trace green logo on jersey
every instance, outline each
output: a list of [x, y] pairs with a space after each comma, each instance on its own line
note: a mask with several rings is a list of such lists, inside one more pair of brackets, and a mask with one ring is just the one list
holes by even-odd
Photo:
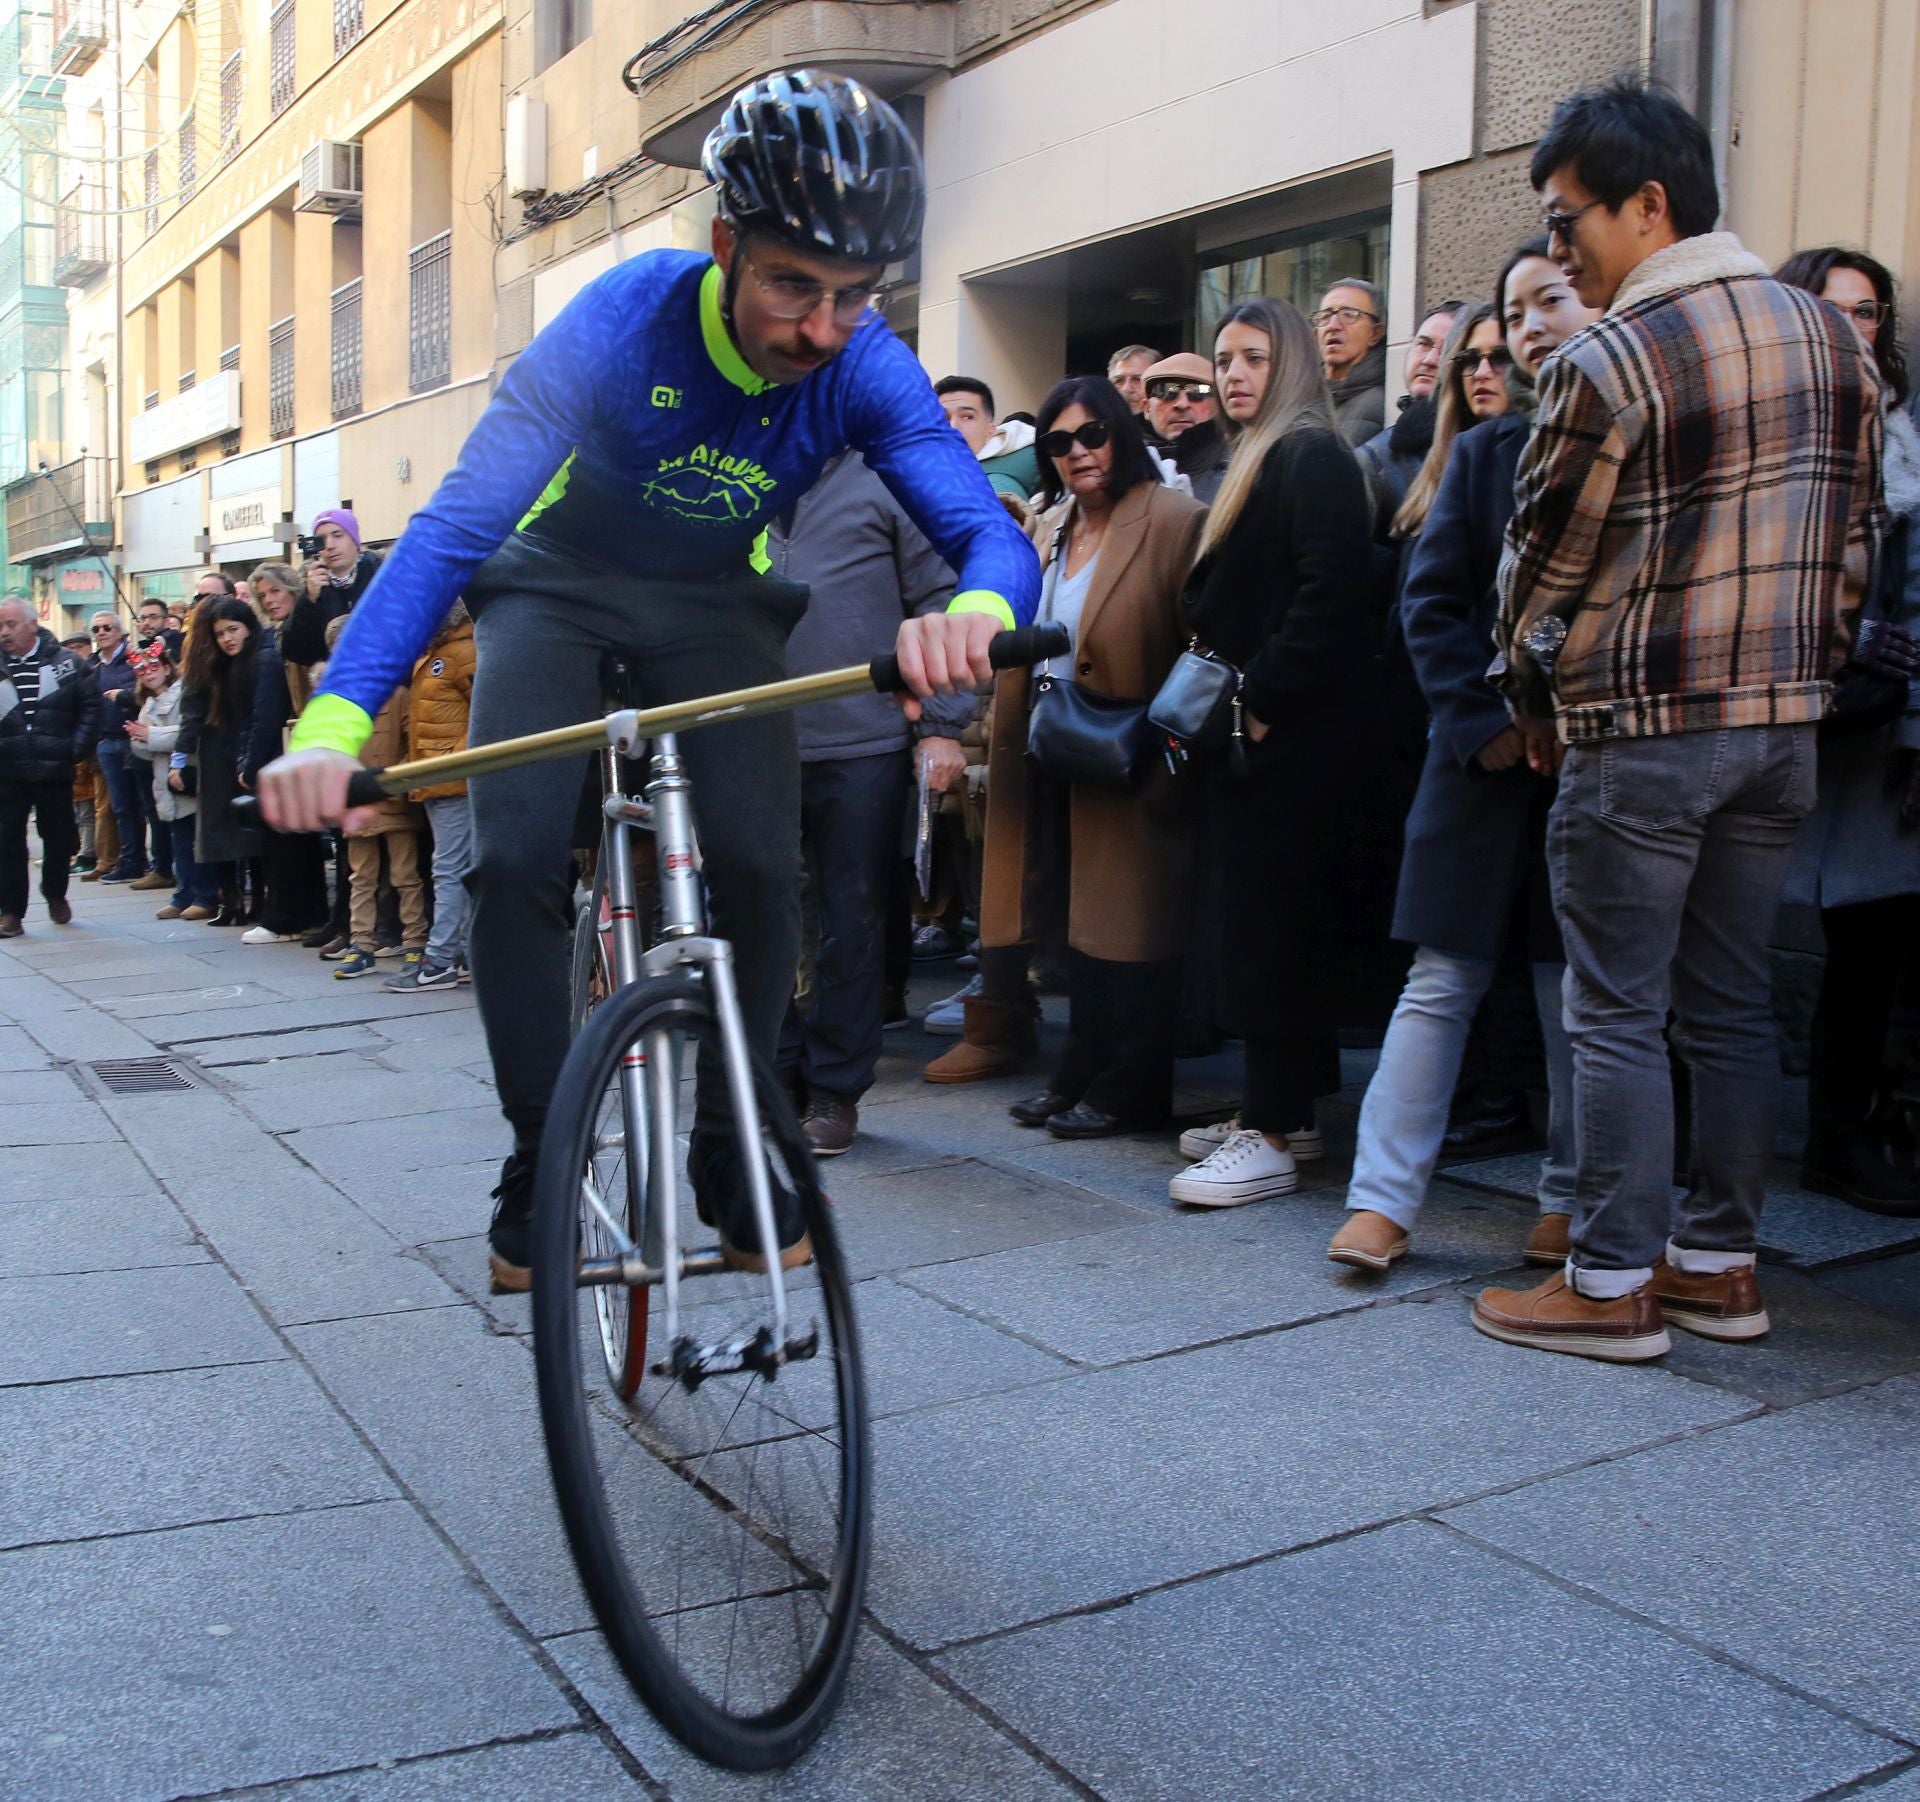
[[682, 391], [666, 385], [657, 385], [652, 389], [651, 402], [653, 407], [663, 409], [678, 409], [682, 403]]
[[756, 461], [702, 445], [682, 457], [662, 458], [657, 476], [643, 485], [642, 494], [648, 504], [661, 507], [686, 521], [731, 524], [748, 521], [766, 510], [768, 499], [779, 483]]

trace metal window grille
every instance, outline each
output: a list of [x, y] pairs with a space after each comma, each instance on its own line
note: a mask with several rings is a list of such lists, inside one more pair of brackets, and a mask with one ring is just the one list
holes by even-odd
[[146, 463], [144, 467], [145, 480], [148, 485], [156, 484], [160, 479], [161, 473], [161, 464], [157, 459]]
[[362, 35], [364, 30], [364, 0], [333, 0], [334, 40], [335, 56], [340, 55]]
[[223, 371], [237, 371], [240, 366], [241, 351], [238, 345], [227, 348], [221, 354], [218, 367]]
[[158, 149], [147, 151], [143, 161], [143, 197], [145, 208], [145, 230], [149, 236], [158, 230], [160, 219], [159, 201], [160, 191], [160, 159]]
[[236, 429], [222, 434], [220, 440], [220, 449], [223, 457], [231, 457], [240, 454], [242, 433]]
[[243, 88], [243, 52], [237, 51], [223, 64], [220, 75], [219, 104], [219, 129], [222, 162], [228, 160], [237, 153], [239, 146], [239, 133]]
[[362, 333], [362, 281], [357, 278], [332, 291], [331, 300], [331, 411], [335, 420], [352, 416], [362, 411], [363, 338]]
[[185, 371], [178, 379], [178, 392], [185, 393], [192, 389], [195, 385], [196, 375], [194, 371]]
[[197, 139], [195, 113], [193, 109], [189, 109], [182, 120], [177, 133], [179, 199], [182, 204], [191, 197], [197, 181]]
[[295, 0], [280, 0], [270, 17], [269, 69], [270, 109], [276, 115], [292, 102], [296, 92], [296, 62], [295, 51], [296, 21]]
[[268, 386], [270, 436], [276, 439], [292, 435], [294, 431], [295, 368], [294, 351], [294, 321], [290, 316], [270, 327]]
[[152, 411], [158, 407], [160, 399], [158, 390], [146, 393], [143, 403], [143, 411]]
[[410, 387], [414, 393], [445, 385], [451, 378], [451, 232], [444, 232], [413, 248], [410, 254]]
[[198, 457], [197, 448], [190, 448], [179, 453], [178, 460], [179, 473], [186, 474], [193, 472], [198, 466]]

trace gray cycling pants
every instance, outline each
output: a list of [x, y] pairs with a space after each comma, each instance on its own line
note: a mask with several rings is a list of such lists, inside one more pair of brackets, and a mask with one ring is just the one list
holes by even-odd
[[[637, 705], [657, 705], [782, 679], [787, 637], [806, 606], [806, 587], [769, 576], [676, 582], [642, 580], [516, 535], [481, 570], [468, 589], [478, 648], [470, 737], [474, 745], [583, 722], [603, 710], [602, 665], [611, 652], [633, 671]], [[469, 957], [503, 1111], [523, 1152], [534, 1152], [567, 1047], [572, 909], [569, 870], [583, 761], [567, 758], [476, 778], [470, 785], [475, 836]], [[734, 945], [743, 1016], [750, 1043], [770, 1063], [793, 986], [799, 943], [799, 770], [792, 717], [781, 713], [701, 728], [682, 739], [711, 906], [711, 929]]]

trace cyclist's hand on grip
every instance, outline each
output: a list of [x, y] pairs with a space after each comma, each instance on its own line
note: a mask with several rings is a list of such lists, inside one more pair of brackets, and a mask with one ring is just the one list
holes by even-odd
[[318, 748], [287, 754], [265, 767], [259, 774], [257, 786], [263, 812], [270, 826], [285, 832], [312, 832], [340, 823], [350, 832], [368, 821], [373, 809], [360, 808], [348, 813], [346, 805], [347, 784], [361, 767], [357, 760], [341, 752]]
[[895, 644], [900, 673], [911, 693], [901, 702], [910, 719], [920, 718], [919, 700], [934, 693], [951, 693], [975, 688], [993, 678], [988, 648], [1005, 626], [988, 613], [933, 614], [903, 621]]

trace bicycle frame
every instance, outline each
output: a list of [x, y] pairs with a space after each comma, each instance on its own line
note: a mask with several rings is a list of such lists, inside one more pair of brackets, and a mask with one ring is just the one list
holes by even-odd
[[[654, 737], [644, 807], [626, 793], [622, 749], [633, 741], [608, 730], [615, 743], [602, 753], [607, 792], [603, 804], [602, 852], [595, 885], [608, 899], [614, 982], [618, 987], [692, 966], [710, 991], [757, 1232], [763, 1247], [777, 1246], [767, 1166], [755, 1125], [759, 1116], [729, 943], [709, 935], [690, 803], [691, 787], [674, 734]], [[676, 1364], [663, 1374], [699, 1378], [714, 1353], [683, 1352], [679, 1329], [680, 1283], [687, 1276], [713, 1274], [725, 1268], [717, 1251], [683, 1255], [679, 1246], [677, 1178], [673, 1150], [683, 1037], [660, 1029], [627, 1052], [622, 1074], [622, 1102], [628, 1140], [626, 1166], [631, 1203], [643, 1199], [633, 1185], [644, 1185], [645, 1244], [639, 1245], [588, 1196], [623, 1251], [618, 1259], [582, 1261], [580, 1283], [658, 1284], [666, 1307], [665, 1338]], [[643, 952], [632, 860], [632, 832], [650, 821], [654, 834], [662, 918], [660, 943]], [[767, 1259], [772, 1311], [771, 1345], [761, 1354], [778, 1363], [789, 1354], [786, 1284], [777, 1254]], [[653, 1153], [641, 1168], [632, 1127], [641, 1121]], [[721, 1357], [751, 1355], [745, 1346], [717, 1348]]]

